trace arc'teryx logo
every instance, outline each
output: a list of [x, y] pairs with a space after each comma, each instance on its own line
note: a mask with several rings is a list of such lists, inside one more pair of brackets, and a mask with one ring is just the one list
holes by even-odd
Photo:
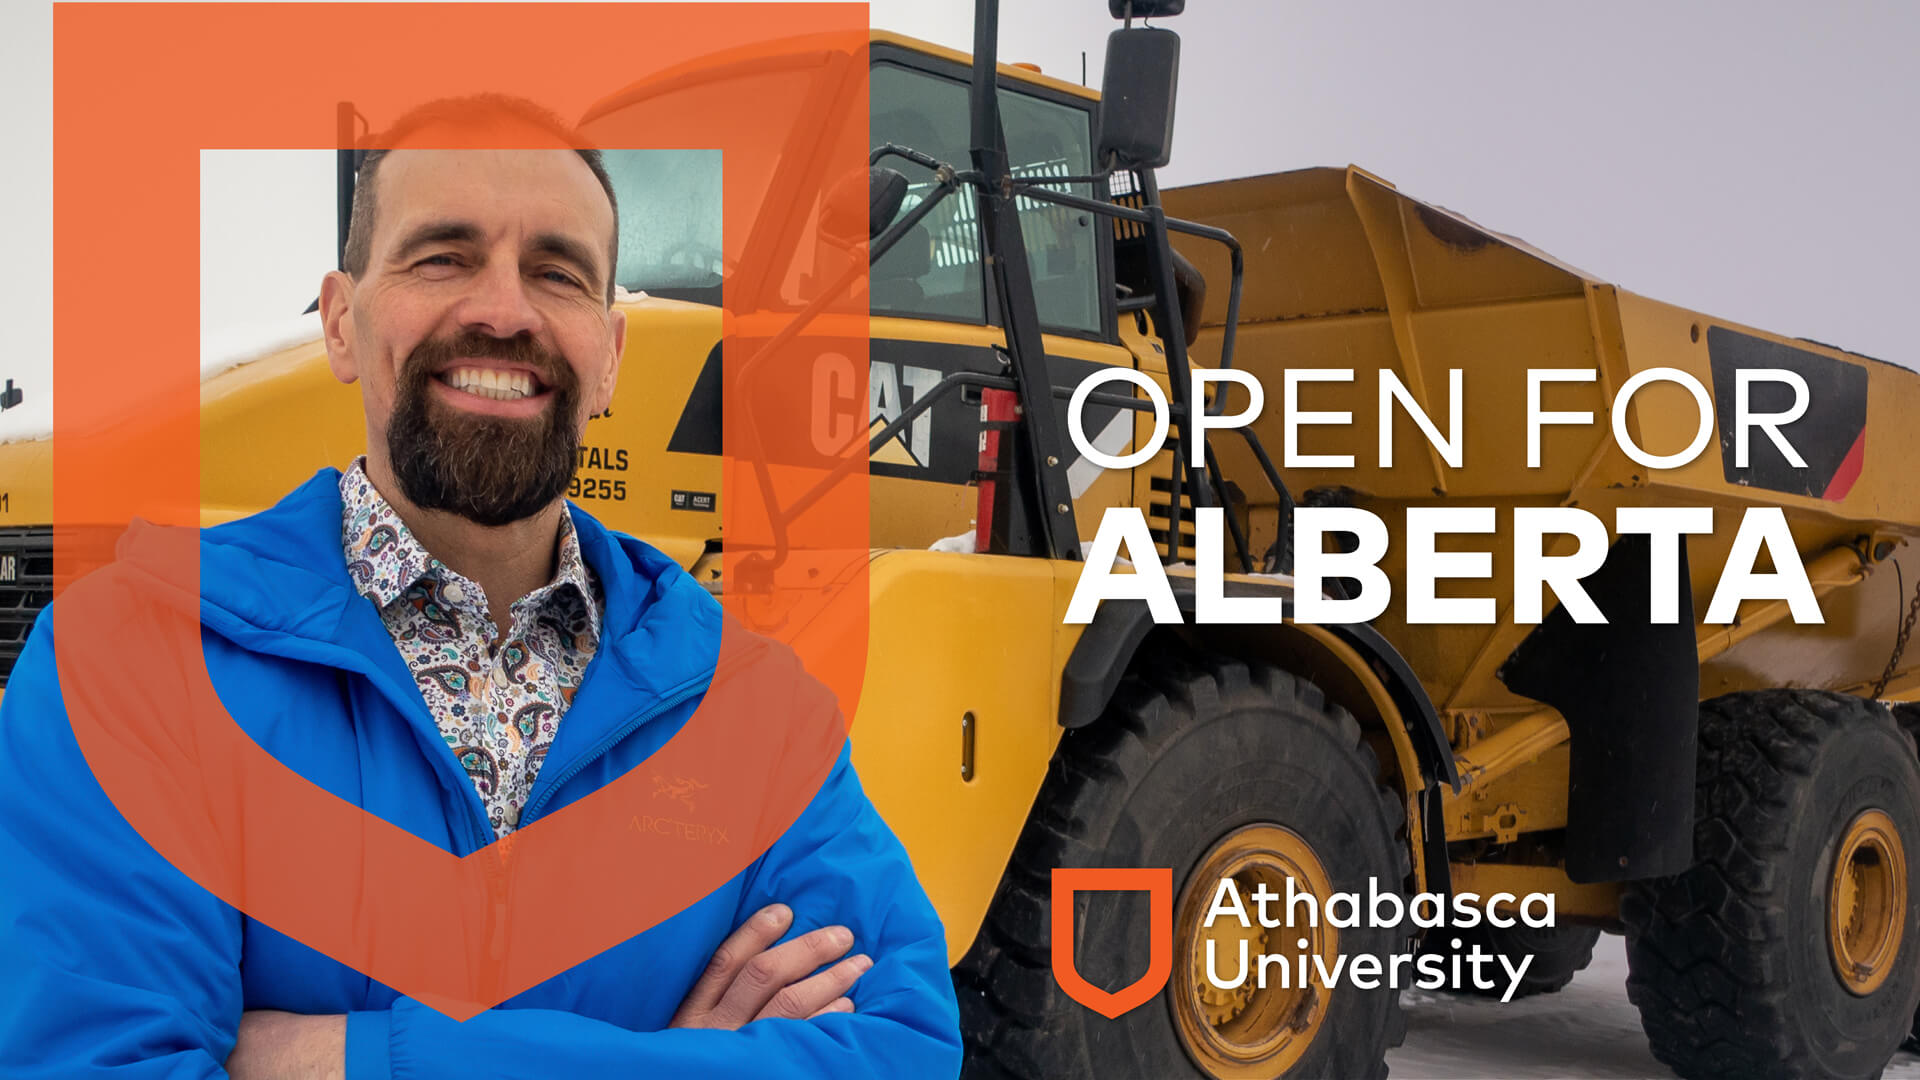
[[[1172, 886], [1170, 868], [1054, 868], [1051, 875], [1051, 964], [1054, 977], [1068, 997], [1112, 1020], [1153, 998], [1166, 983], [1171, 971]], [[1081, 976], [1075, 965], [1075, 892], [1100, 890], [1128, 890], [1149, 892], [1149, 962], [1147, 971], [1135, 982], [1113, 993], [1094, 986]]]
[[671, 781], [659, 774], [653, 774], [654, 788], [652, 794], [654, 798], [666, 797], [678, 801], [690, 811], [697, 810], [693, 797], [694, 793], [706, 789], [708, 785], [697, 780], [683, 777], [674, 777]]

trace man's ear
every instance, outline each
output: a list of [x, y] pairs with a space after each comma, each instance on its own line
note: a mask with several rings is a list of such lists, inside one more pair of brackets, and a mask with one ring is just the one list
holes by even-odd
[[611, 357], [605, 373], [596, 392], [591, 414], [598, 414], [610, 407], [624, 352], [627, 323], [627, 313], [623, 310], [615, 308], [610, 311]]
[[322, 318], [323, 334], [330, 369], [341, 383], [350, 384], [358, 380], [358, 359], [354, 353], [354, 330], [351, 316], [354, 281], [346, 273], [336, 270], [327, 273], [322, 279], [318, 309]]

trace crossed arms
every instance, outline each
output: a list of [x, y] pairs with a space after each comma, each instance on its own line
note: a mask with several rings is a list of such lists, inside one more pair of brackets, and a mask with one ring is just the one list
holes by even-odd
[[[10, 1077], [241, 1078], [343, 1075], [351, 1080], [469, 1080], [482, 1076], [929, 1077], [958, 1074], [960, 1049], [943, 935], [903, 853], [858, 786], [845, 754], [794, 828], [757, 863], [739, 909], [772, 919], [749, 918], [722, 944], [665, 1031], [634, 1031], [570, 1012], [496, 1008], [460, 1023], [404, 997], [387, 1010], [318, 1017], [245, 1011], [240, 972], [243, 916], [174, 869], [121, 817], [90, 772], [66, 721], [54, 668], [50, 625], [41, 625], [20, 657], [0, 709], [0, 855], [10, 880], [0, 901], [0, 1073]], [[821, 928], [774, 945], [795, 921]], [[837, 868], [860, 865], [857, 883]]]

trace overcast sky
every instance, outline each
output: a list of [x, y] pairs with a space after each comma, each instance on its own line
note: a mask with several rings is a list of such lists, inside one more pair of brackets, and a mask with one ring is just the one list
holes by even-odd
[[[1318, 165], [1360, 164], [1418, 198], [1442, 204], [1633, 291], [1783, 333], [1806, 336], [1911, 366], [1920, 365], [1912, 324], [1920, 230], [1911, 195], [1920, 166], [1920, 2], [1612, 2], [1606, 3], [1191, 0], [1188, 13], [1163, 23], [1184, 36], [1177, 135], [1164, 186]], [[221, 154], [203, 156], [203, 327], [210, 330], [299, 312], [333, 258], [332, 171], [327, 154]], [[0, 14], [0, 115], [9, 149], [0, 187], [9, 258], [0, 261], [0, 373], [33, 391], [46, 387], [50, 362], [51, 4], [10, 0]], [[1104, 0], [1004, 0], [1002, 59], [1036, 62], [1051, 74], [1078, 80], [1084, 49], [1090, 81], [1098, 82], [1108, 20]], [[971, 4], [960, 0], [876, 0], [872, 24], [970, 50]], [[171, 254], [128, 252], [101, 265], [101, 296], [192, 265]], [[278, 254], [267, 266], [257, 257], [263, 243]]]

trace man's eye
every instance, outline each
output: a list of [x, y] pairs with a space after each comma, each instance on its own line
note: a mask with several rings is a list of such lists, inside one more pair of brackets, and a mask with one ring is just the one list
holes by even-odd
[[448, 254], [436, 254], [421, 259], [414, 266], [419, 267], [430, 266], [439, 267], [450, 267], [456, 264], [455, 256]]
[[557, 284], [579, 287], [579, 281], [571, 275], [561, 270], [550, 269], [543, 272], [543, 277]]

